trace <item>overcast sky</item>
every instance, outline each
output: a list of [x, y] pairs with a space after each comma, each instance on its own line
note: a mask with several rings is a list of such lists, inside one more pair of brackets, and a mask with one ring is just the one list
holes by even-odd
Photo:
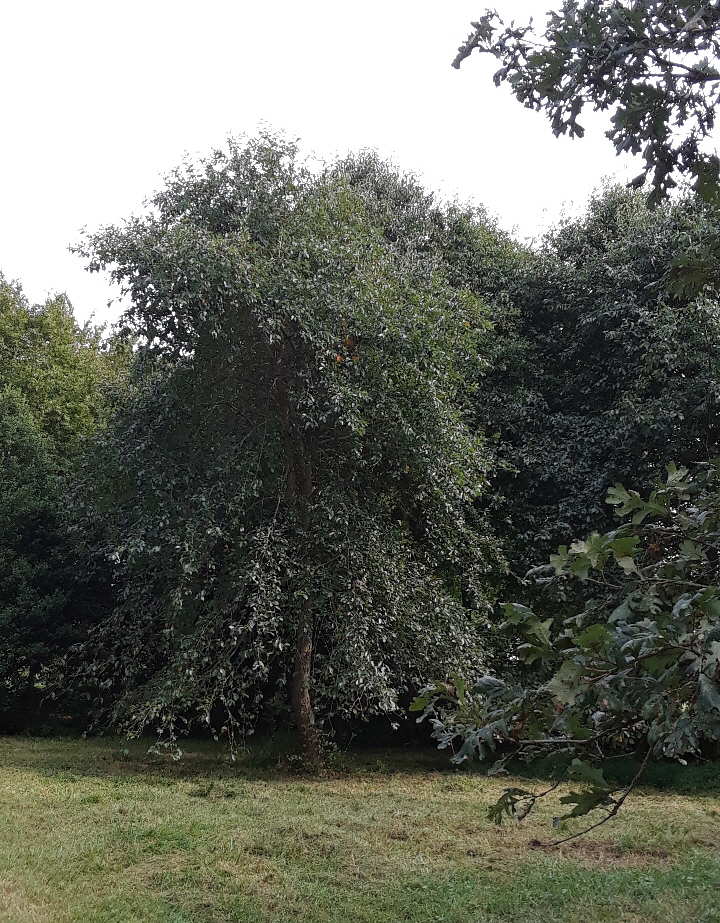
[[[324, 159], [372, 146], [404, 168], [420, 174], [429, 189], [483, 204], [520, 237], [532, 236], [557, 219], [563, 205], [578, 211], [603, 175], [635, 175], [626, 159], [618, 160], [603, 133], [607, 121], [595, 116], [584, 140], [555, 139], [544, 116], [524, 109], [505, 89], [492, 86], [495, 61], [474, 56], [457, 71], [449, 67], [456, 50], [490, 0], [365, 0], [360, 4], [331, 0], [204, 0], [203, 4], [174, 0], [128, 0], [113, 4], [82, 0], [36, 0], [32, 3], [3, 3], [0, 14], [3, 141], [0, 147], [0, 270], [6, 278], [19, 280], [32, 301], [42, 301], [49, 292], [66, 291], [80, 319], [114, 320], [120, 308], [107, 302], [116, 296], [104, 277], [90, 276], [67, 247], [79, 239], [81, 229], [119, 222], [142, 209], [143, 200], [162, 184], [162, 175], [178, 164], [185, 152], [202, 155], [222, 145], [229, 134], [254, 133], [261, 122], [301, 140], [302, 150]], [[523, 20], [528, 11], [541, 15], [551, 2], [502, 0], [500, 11]]]

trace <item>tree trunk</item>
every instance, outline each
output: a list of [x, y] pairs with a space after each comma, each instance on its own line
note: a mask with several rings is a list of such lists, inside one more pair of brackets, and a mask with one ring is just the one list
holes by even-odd
[[[310, 528], [309, 502], [312, 494], [312, 467], [309, 453], [302, 431], [297, 427], [283, 372], [287, 343], [273, 356], [276, 372], [275, 387], [283, 430], [284, 452], [286, 465], [285, 500], [296, 509], [303, 531], [307, 534]], [[299, 610], [295, 646], [295, 655], [291, 697], [293, 714], [300, 739], [302, 754], [307, 763], [317, 766], [320, 762], [320, 741], [310, 695], [314, 633], [314, 617], [309, 599], [304, 599]]]
[[[300, 610], [296, 637], [295, 666], [293, 679], [292, 698], [293, 713], [300, 736], [303, 755], [307, 762], [316, 765], [320, 763], [320, 742], [310, 696], [312, 657], [314, 638], [314, 619], [310, 601], [304, 598]], [[302, 457], [296, 459], [296, 483], [298, 495], [299, 516], [304, 532], [309, 534], [310, 526], [310, 518], [308, 505], [312, 491], [312, 469], [310, 461], [303, 451]]]
[[295, 662], [292, 690], [292, 705], [294, 718], [300, 737], [302, 753], [305, 760], [313, 766], [320, 763], [320, 742], [310, 696], [310, 687], [314, 628], [312, 612], [308, 601], [303, 601], [296, 637]]

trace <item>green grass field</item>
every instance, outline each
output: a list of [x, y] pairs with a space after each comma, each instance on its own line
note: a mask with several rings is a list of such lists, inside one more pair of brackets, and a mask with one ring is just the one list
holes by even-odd
[[616, 820], [553, 853], [532, 846], [532, 840], [548, 838], [557, 802], [540, 806], [536, 817], [498, 829], [487, 821], [484, 810], [505, 783], [449, 768], [441, 753], [401, 751], [363, 752], [342, 770], [314, 778], [263, 765], [275, 761], [258, 752], [231, 765], [218, 751], [197, 744], [179, 762], [146, 756], [143, 745], [103, 741], [65, 741], [1, 738], [0, 743], [0, 919], [5, 923], [322, 923], [542, 923], [560, 920], [575, 923], [720, 923], [720, 767], [705, 767], [694, 782], [692, 769], [663, 782], [663, 789], [643, 788]]

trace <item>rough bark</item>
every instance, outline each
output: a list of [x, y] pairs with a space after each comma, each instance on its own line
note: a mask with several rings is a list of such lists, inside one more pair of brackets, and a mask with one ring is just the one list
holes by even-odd
[[311, 676], [314, 626], [312, 612], [309, 604], [306, 600], [301, 608], [296, 638], [295, 663], [292, 690], [292, 700], [293, 714], [300, 737], [302, 753], [305, 760], [312, 765], [317, 765], [320, 761], [320, 741], [309, 691]]
[[[303, 755], [306, 761], [313, 764], [318, 764], [320, 760], [320, 742], [310, 695], [310, 690], [314, 636], [314, 617], [309, 600], [303, 600], [298, 620], [292, 693], [293, 713], [300, 736]], [[300, 519], [304, 529], [308, 530], [310, 526], [308, 504], [312, 491], [312, 471], [310, 461], [306, 458], [297, 459], [296, 478]]]
[[[284, 375], [287, 345], [283, 343], [275, 357], [275, 388], [283, 429], [286, 472], [285, 483], [285, 500], [296, 509], [302, 528], [307, 531], [310, 527], [309, 504], [312, 492], [312, 469], [309, 452], [302, 433], [295, 424], [293, 410]], [[314, 637], [314, 616], [309, 600], [303, 600], [299, 611], [295, 645], [295, 654], [291, 696], [293, 715], [299, 735], [304, 759], [313, 766], [320, 763], [320, 741], [310, 694]]]

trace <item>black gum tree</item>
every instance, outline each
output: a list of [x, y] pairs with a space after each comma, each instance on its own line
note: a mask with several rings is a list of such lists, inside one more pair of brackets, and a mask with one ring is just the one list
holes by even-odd
[[464, 420], [472, 402], [463, 382], [489, 324], [481, 299], [449, 284], [442, 260], [429, 253], [421, 220], [414, 237], [393, 240], [368, 183], [355, 185], [341, 164], [315, 177], [299, 166], [295, 149], [281, 140], [262, 138], [177, 171], [152, 201], [150, 214], [92, 236], [83, 248], [94, 270], [109, 268], [131, 297], [125, 329], [144, 344], [134, 384], [115, 422], [96, 446], [97, 463], [88, 486], [88, 518], [103, 522], [123, 599], [114, 614], [76, 656], [73, 683], [93, 686], [111, 720], [131, 732], [153, 727], [172, 739], [185, 722], [202, 722], [234, 732], [250, 725], [264, 708], [290, 705], [307, 761], [318, 761], [318, 718], [398, 712], [399, 698], [431, 675], [460, 669], [479, 656], [479, 628], [485, 609], [483, 574], [495, 550], [471, 503], [484, 487], [488, 453]]

